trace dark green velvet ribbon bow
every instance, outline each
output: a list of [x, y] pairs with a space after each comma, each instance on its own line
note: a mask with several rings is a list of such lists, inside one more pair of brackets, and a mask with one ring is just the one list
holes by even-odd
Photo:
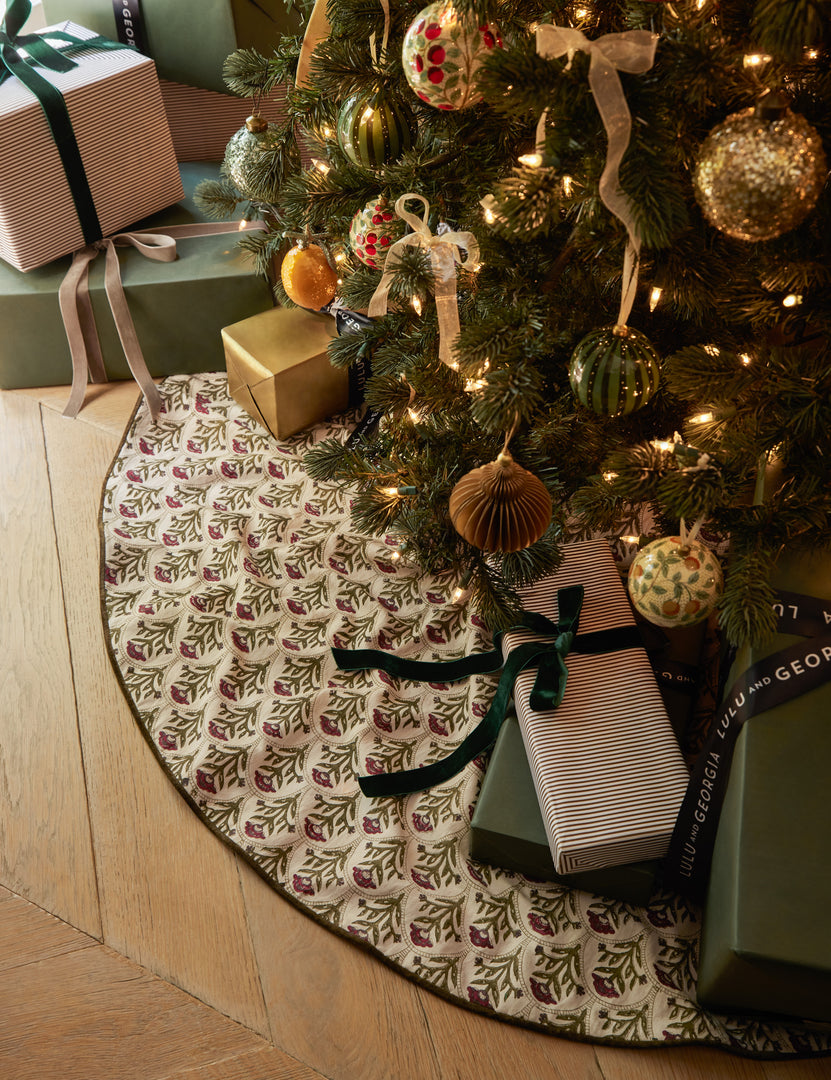
[[583, 585], [558, 590], [558, 623], [538, 613], [524, 611], [521, 620], [512, 630], [527, 629], [544, 636], [542, 640], [523, 643], [503, 658], [501, 642], [505, 630], [494, 635], [494, 650], [453, 661], [425, 662], [407, 660], [379, 650], [361, 650], [331, 649], [340, 670], [379, 669], [397, 677], [419, 681], [457, 681], [475, 674], [488, 673], [503, 669], [494, 698], [484, 718], [452, 753], [439, 761], [415, 769], [358, 777], [361, 790], [369, 796], [382, 797], [408, 794], [432, 787], [449, 779], [494, 742], [505, 717], [517, 675], [526, 668], [537, 667], [537, 674], [529, 699], [530, 707], [536, 711], [552, 711], [563, 701], [568, 675], [565, 658], [572, 649], [582, 652], [599, 652], [640, 644], [636, 628], [628, 627], [576, 637], [584, 593]]
[[39, 34], [20, 34], [21, 29], [31, 13], [31, 0], [11, 0], [0, 23], [0, 84], [10, 77], [15, 77], [35, 95], [45, 115], [66, 175], [86, 245], [102, 239], [102, 231], [65, 101], [59, 90], [34, 69], [38, 67], [57, 72], [67, 72], [78, 65], [69, 54], [88, 49], [122, 49], [122, 45], [99, 36], [81, 39], [62, 31], [49, 31], [49, 38], [67, 43], [65, 48], [57, 49]]

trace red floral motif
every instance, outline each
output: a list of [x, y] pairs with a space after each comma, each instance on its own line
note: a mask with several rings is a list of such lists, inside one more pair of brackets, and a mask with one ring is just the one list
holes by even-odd
[[315, 896], [315, 891], [312, 885], [311, 878], [302, 876], [298, 874], [294, 874], [292, 880], [292, 886], [295, 892], [300, 895], [311, 896]]
[[533, 997], [538, 1001], [546, 1005], [557, 1004], [557, 999], [553, 997], [548, 987], [537, 979], [532, 976], [529, 981], [530, 986]]
[[592, 979], [595, 990], [600, 996], [607, 998], [618, 998], [620, 995], [610, 980], [606, 977], [602, 976], [595, 972], [592, 972]]
[[423, 948], [433, 948], [433, 943], [429, 936], [413, 923], [410, 924], [409, 935], [411, 940], [416, 947]]
[[469, 926], [469, 936], [472, 944], [477, 947], [484, 948], [493, 948], [493, 944], [487, 931], [478, 928], [474, 926]]
[[216, 788], [213, 777], [200, 769], [196, 769], [196, 785], [202, 790], [212, 794], [216, 794]]
[[589, 924], [594, 931], [601, 934], [613, 934], [615, 928], [606, 916], [593, 910], [589, 909], [587, 913], [587, 917]]
[[246, 836], [255, 839], [265, 839], [265, 833], [262, 825], [247, 820], [244, 824], [244, 832]]
[[274, 786], [273, 779], [267, 775], [255, 769], [254, 774], [254, 783], [259, 790], [265, 793], [272, 793], [276, 790]]
[[354, 867], [352, 873], [353, 879], [360, 888], [375, 889], [378, 887], [373, 879], [370, 871], [360, 867]]
[[493, 1011], [494, 1007], [490, 1002], [485, 991], [480, 990], [468, 985], [467, 990], [468, 999], [472, 1003]]

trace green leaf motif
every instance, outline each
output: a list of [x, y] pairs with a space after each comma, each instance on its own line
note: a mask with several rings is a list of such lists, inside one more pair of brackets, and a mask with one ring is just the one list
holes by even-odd
[[356, 927], [365, 931], [374, 945], [386, 940], [400, 941], [402, 937], [402, 924], [405, 895], [397, 895], [363, 900], [361, 917], [352, 922]]
[[547, 944], [538, 949], [533, 977], [546, 987], [556, 1002], [572, 996], [583, 991], [582, 980], [582, 946], [580, 942], [566, 946]]

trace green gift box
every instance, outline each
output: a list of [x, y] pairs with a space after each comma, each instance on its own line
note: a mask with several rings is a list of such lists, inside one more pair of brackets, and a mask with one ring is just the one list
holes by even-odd
[[[254, 273], [252, 264], [239, 253], [235, 231], [227, 234], [177, 239], [177, 258], [171, 262], [152, 262], [132, 248], [119, 249], [124, 291], [147, 366], [152, 376], [225, 370], [221, 328], [273, 306], [270, 284]], [[72, 261], [68, 257], [24, 274], [0, 262], [0, 389], [69, 384], [72, 379], [72, 363], [58, 301], [58, 290]], [[91, 265], [90, 295], [107, 376], [111, 380], [131, 378], [104, 289], [104, 259], [102, 255]], [[198, 181], [220, 174], [215, 164], [194, 163], [179, 166], [186, 195], [185, 200], [131, 227], [132, 231], [205, 221], [190, 197]]]
[[518, 872], [529, 877], [558, 883], [612, 898], [638, 904], [647, 904], [653, 889], [659, 861], [653, 860], [566, 875], [556, 874], [518, 721], [515, 714], [510, 714], [502, 724], [478, 798], [471, 824], [470, 851], [473, 859]]
[[[254, 48], [267, 55], [283, 34], [297, 34], [302, 26], [298, 9], [289, 10], [284, 0], [190, 0], [125, 0], [116, 7], [111, 0], [45, 0], [46, 15], [53, 22], [70, 19], [112, 40], [135, 43], [155, 61], [160, 78], [225, 93], [227, 88], [222, 77], [223, 62], [237, 48]], [[245, 117], [245, 101], [240, 99], [240, 126]]]
[[[831, 680], [749, 719], [739, 733], [716, 837], [704, 918], [698, 988], [699, 1002], [715, 1011], [777, 1013], [812, 1021], [831, 1022], [831, 935], [827, 929], [831, 904], [831, 862], [828, 857], [831, 820], [827, 790], [828, 759], [831, 754]], [[831, 630], [831, 559], [826, 555], [789, 556], [778, 568], [773, 584], [778, 589], [827, 601], [825, 617]], [[764, 648], [743, 650], [735, 661], [728, 686], [751, 665], [806, 638], [779, 632]], [[831, 661], [831, 633], [825, 633], [800, 669]], [[795, 677], [791, 666], [772, 678]]]

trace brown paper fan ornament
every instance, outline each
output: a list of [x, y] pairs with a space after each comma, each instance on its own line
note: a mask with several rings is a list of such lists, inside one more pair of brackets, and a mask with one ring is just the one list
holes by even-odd
[[452, 491], [449, 504], [450, 517], [455, 529], [469, 543], [487, 552], [509, 553], [528, 547], [541, 537], [550, 523], [552, 515], [551, 496], [540, 479], [516, 463], [507, 449], [503, 449], [495, 460], [471, 471], [461, 478]]

